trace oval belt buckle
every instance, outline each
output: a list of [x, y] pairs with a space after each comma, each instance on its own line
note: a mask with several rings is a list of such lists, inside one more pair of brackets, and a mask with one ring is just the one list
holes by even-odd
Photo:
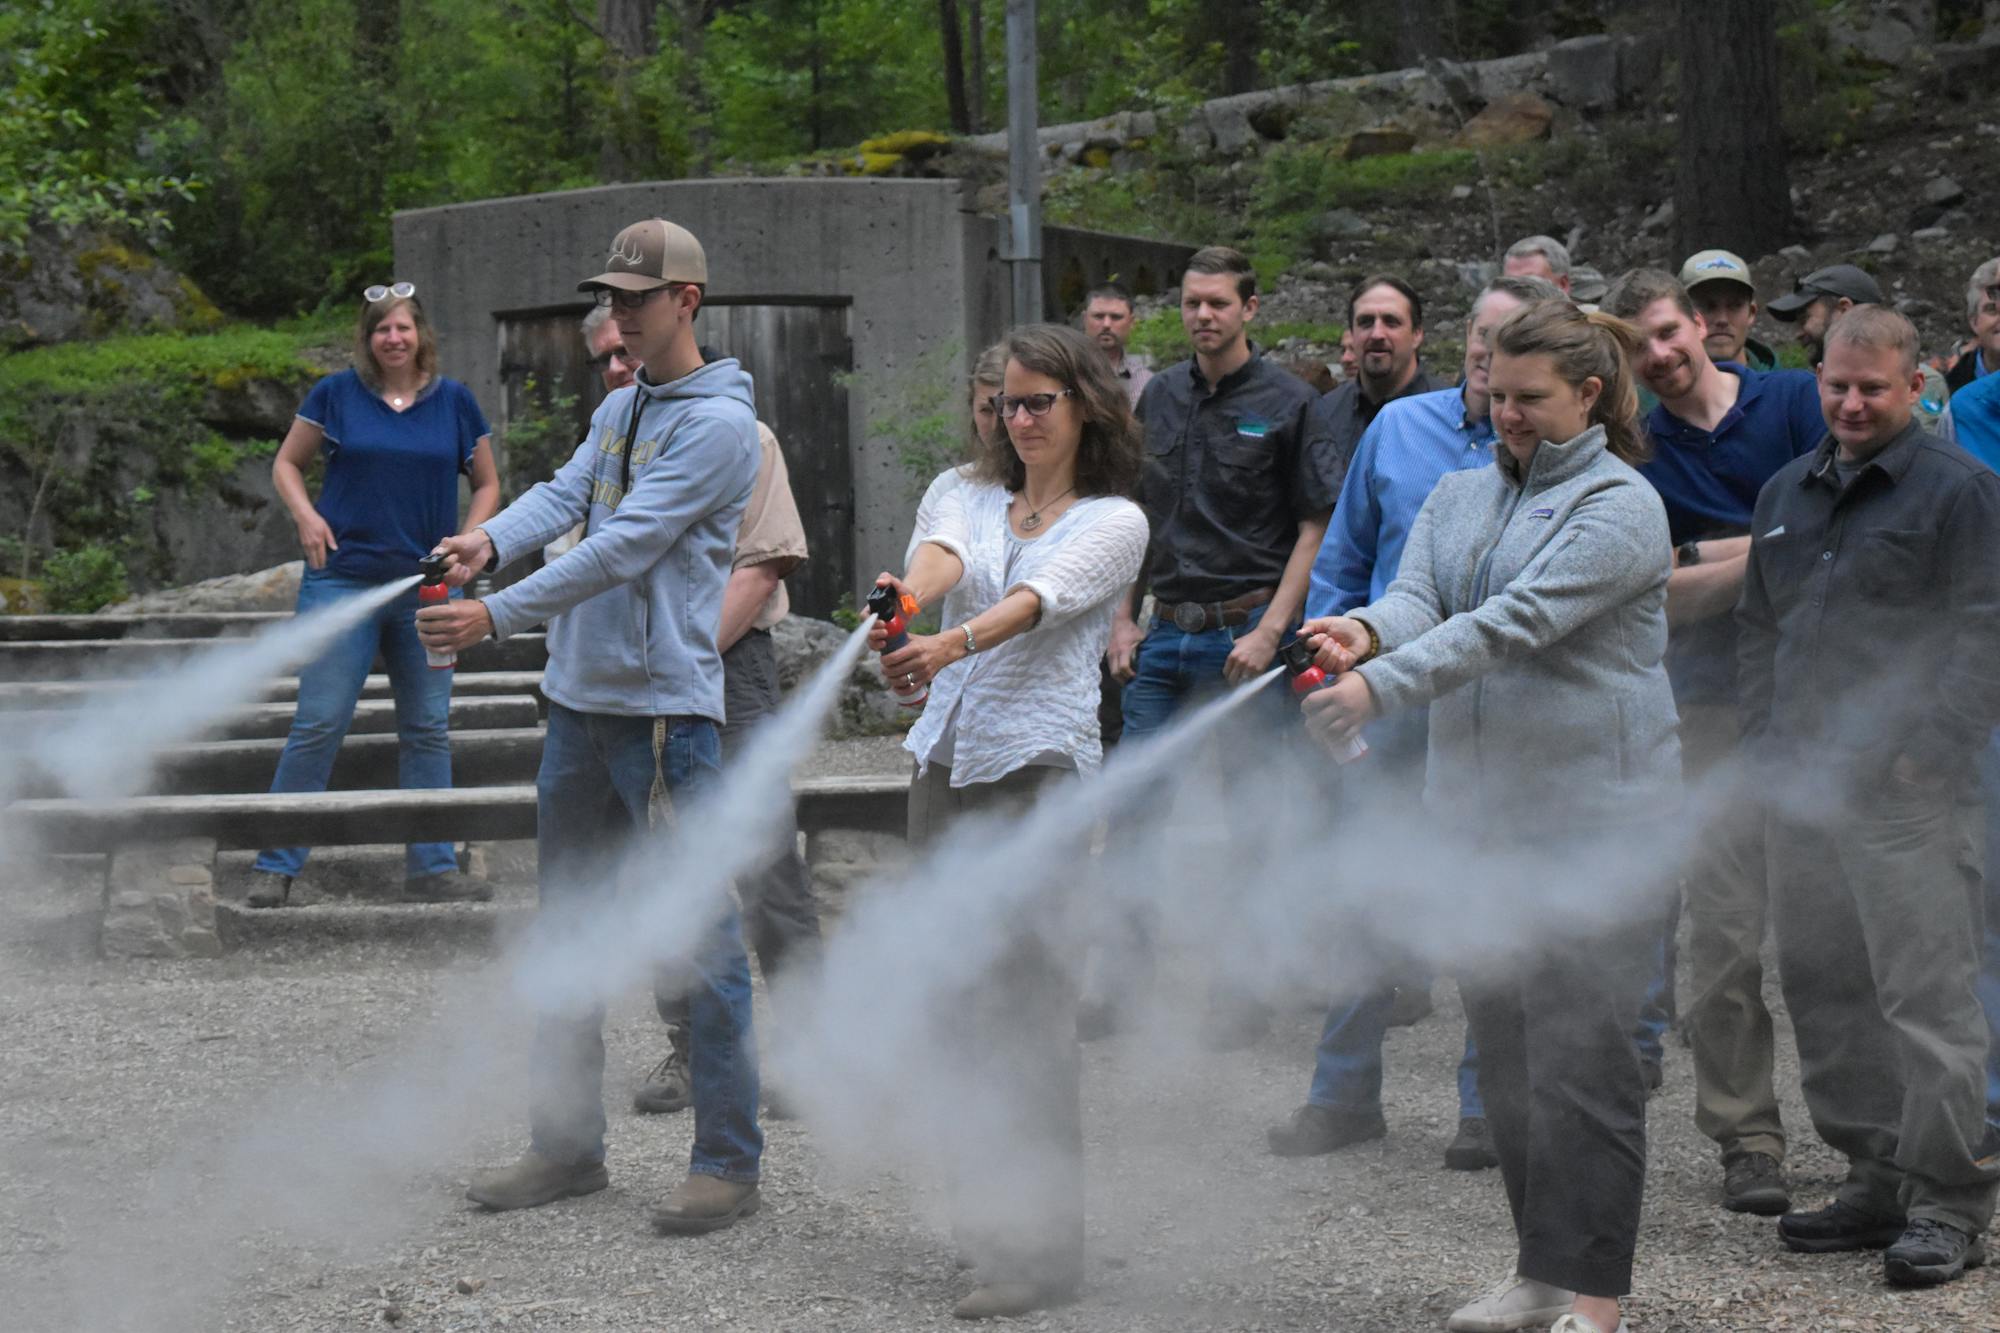
[[1206, 612], [1203, 604], [1184, 602], [1174, 606], [1173, 623], [1181, 632], [1191, 634], [1202, 632], [1206, 626]]

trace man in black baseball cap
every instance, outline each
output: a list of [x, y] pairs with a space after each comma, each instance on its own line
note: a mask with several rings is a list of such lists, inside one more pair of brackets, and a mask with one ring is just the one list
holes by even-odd
[[1766, 309], [1777, 320], [1797, 323], [1799, 338], [1808, 351], [1812, 365], [1817, 367], [1822, 358], [1825, 334], [1833, 322], [1857, 305], [1882, 304], [1884, 299], [1880, 286], [1870, 274], [1853, 265], [1839, 264], [1817, 269], [1799, 281], [1795, 290], [1770, 302]]
[[[1778, 320], [1797, 323], [1799, 338], [1815, 371], [1821, 364], [1827, 332], [1841, 317], [1857, 306], [1886, 304], [1883, 292], [1875, 278], [1855, 265], [1839, 264], [1817, 269], [1799, 281], [1793, 292], [1771, 301], [1766, 310]], [[1950, 397], [1943, 374], [1926, 362], [1918, 366], [1924, 381], [1915, 412], [1925, 429], [1934, 429]]]

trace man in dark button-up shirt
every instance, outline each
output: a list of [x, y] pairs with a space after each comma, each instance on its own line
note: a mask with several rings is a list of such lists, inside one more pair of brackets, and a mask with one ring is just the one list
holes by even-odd
[[1313, 428], [1329, 442], [1335, 464], [1334, 489], [1336, 497], [1363, 434], [1385, 404], [1400, 397], [1430, 392], [1445, 386], [1433, 380], [1421, 368], [1418, 355], [1424, 340], [1421, 296], [1403, 280], [1385, 274], [1365, 278], [1353, 289], [1348, 302], [1349, 330], [1355, 346], [1356, 373], [1320, 398], [1314, 407]]
[[[1153, 528], [1142, 580], [1115, 612], [1108, 659], [1113, 677], [1123, 682], [1124, 740], [1135, 740], [1164, 728], [1186, 703], [1265, 673], [1301, 614], [1310, 570], [1339, 490], [1327, 450], [1311, 430], [1312, 387], [1262, 356], [1246, 337], [1257, 308], [1254, 273], [1244, 255], [1223, 246], [1197, 251], [1183, 276], [1181, 316], [1195, 355], [1155, 374], [1138, 403], [1147, 456], [1140, 497]], [[1085, 1000], [1079, 1030], [1086, 1038], [1110, 1031], [1116, 1006], [1141, 984], [1151, 950], [1141, 931], [1128, 931], [1124, 941], [1109, 941], [1099, 974], [1105, 994]], [[1205, 1036], [1213, 1046], [1236, 1046], [1255, 1039], [1269, 1019], [1262, 1007], [1235, 995], [1214, 1006]], [[1154, 599], [1153, 615], [1143, 631], [1133, 618], [1141, 596], [1149, 591]], [[1296, 715], [1274, 690], [1270, 695], [1295, 731]]]
[[1885, 1277], [1906, 1286], [1950, 1281], [1981, 1259], [2000, 1168], [1986, 1140], [1984, 1070], [1988, 1038], [1975, 989], [1981, 946], [1983, 834], [1972, 768], [2000, 713], [2000, 477], [1914, 422], [1922, 385], [1915, 330], [1903, 316], [1876, 305], [1851, 311], [1829, 330], [1819, 384], [1831, 438], [1778, 473], [1759, 495], [1739, 619], [1745, 745], [1777, 794], [1766, 832], [1781, 979], [1800, 1051], [1802, 1088], [1816, 1128], [1851, 1164], [1831, 1206], [1782, 1218], [1780, 1238], [1805, 1253], [1886, 1247]]

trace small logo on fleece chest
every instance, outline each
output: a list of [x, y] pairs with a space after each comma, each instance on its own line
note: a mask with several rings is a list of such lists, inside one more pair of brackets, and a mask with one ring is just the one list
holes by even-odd
[[1526, 517], [1531, 520], [1541, 520], [1552, 519], [1555, 515], [1555, 510], [1551, 507], [1541, 507], [1531, 511]]

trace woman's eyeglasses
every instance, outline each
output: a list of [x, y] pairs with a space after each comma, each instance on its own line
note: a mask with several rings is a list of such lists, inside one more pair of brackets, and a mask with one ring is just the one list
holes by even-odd
[[364, 289], [364, 299], [371, 304], [380, 302], [393, 296], [398, 299], [408, 299], [414, 297], [416, 290], [413, 283], [406, 281], [398, 281], [388, 285], [375, 284]]
[[636, 291], [599, 287], [594, 294], [598, 306], [631, 310], [641, 308], [654, 296], [663, 291], [672, 292], [690, 284], [671, 282], [659, 287]]
[[990, 405], [1002, 421], [1010, 420], [1018, 410], [1025, 409], [1031, 417], [1039, 418], [1048, 415], [1058, 399], [1073, 396], [1075, 391], [1067, 388], [1058, 392], [1011, 396], [1004, 394], [993, 395], [989, 400]]

